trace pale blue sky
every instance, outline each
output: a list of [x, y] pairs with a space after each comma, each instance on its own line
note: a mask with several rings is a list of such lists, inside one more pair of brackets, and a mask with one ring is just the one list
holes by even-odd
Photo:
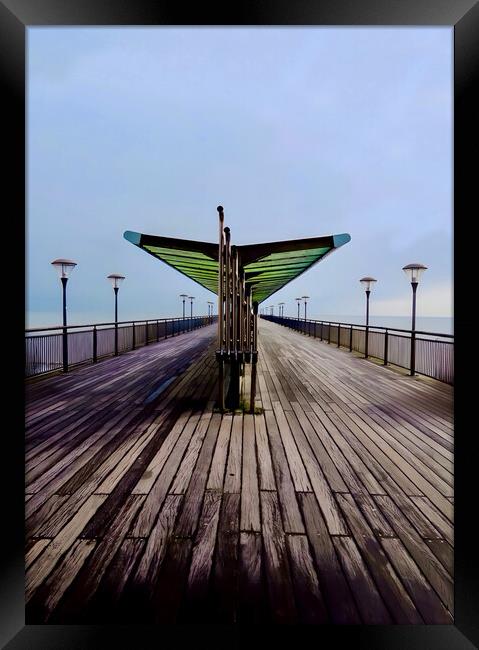
[[70, 257], [79, 263], [68, 285], [70, 323], [113, 318], [113, 293], [105, 276], [116, 271], [127, 277], [120, 291], [120, 318], [178, 315], [180, 308], [179, 292], [196, 296], [197, 312], [206, 313], [206, 302], [215, 296], [122, 239], [124, 230], [211, 241], [217, 241], [217, 205], [221, 203], [235, 244], [349, 232], [352, 241], [264, 303], [287, 302], [286, 313], [295, 313], [295, 296], [310, 294], [309, 314], [363, 314], [364, 294], [357, 280], [367, 274], [379, 279], [370, 303], [372, 315], [409, 315], [411, 290], [401, 268], [416, 260], [429, 266], [418, 293], [418, 315], [449, 316], [452, 310], [452, 28], [44, 28], [28, 29], [28, 141], [27, 298], [32, 323], [60, 316], [60, 285], [49, 263], [56, 257]]

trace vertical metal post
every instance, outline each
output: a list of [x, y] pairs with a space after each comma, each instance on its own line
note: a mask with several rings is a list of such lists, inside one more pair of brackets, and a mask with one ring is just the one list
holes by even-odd
[[145, 326], [145, 345], [148, 345], [148, 321], [146, 321]]
[[387, 365], [388, 363], [388, 331], [386, 328], [385, 332], [384, 351], [384, 365]]
[[156, 324], [156, 337], [158, 343], [159, 341], [159, 322], [157, 319]]
[[410, 375], [414, 377], [415, 371], [415, 362], [416, 340], [416, 295], [418, 283], [416, 282], [411, 282], [413, 292], [412, 313], [412, 321], [411, 344], [410, 371]]
[[352, 352], [353, 348], [353, 327], [351, 324], [350, 329], [349, 347], [349, 351]]
[[135, 334], [135, 323], [133, 320], [132, 327], [132, 348], [134, 351], [136, 343]]
[[231, 279], [230, 264], [230, 229], [226, 227], [224, 228], [225, 236], [225, 328], [226, 350], [227, 354], [229, 355], [231, 348], [231, 316], [230, 312], [231, 308], [231, 290], [230, 283]]
[[114, 349], [114, 353], [116, 357], [118, 354], [118, 293], [119, 287], [114, 287], [115, 301], [115, 330]]
[[328, 323], [328, 344], [330, 344], [331, 340], [331, 323]]
[[95, 324], [93, 327], [93, 363], [97, 363], [97, 328]]
[[369, 328], [369, 306], [370, 290], [366, 290], [366, 323], [365, 344], [365, 357], [367, 360], [368, 356], [368, 350]]
[[338, 322], [338, 339], [337, 346], [339, 349], [340, 345], [340, 342], [341, 328], [340, 324]]
[[258, 303], [255, 301], [253, 304], [253, 321], [252, 344], [252, 355], [251, 362], [252, 360], [251, 379], [250, 404], [250, 413], [254, 413], [255, 404], [256, 384], [257, 362], [257, 325]]
[[321, 320], [320, 336], [320, 340], [323, 341], [323, 323]]
[[164, 319], [164, 327], [165, 329], [164, 334], [164, 338], [167, 339], [167, 335], [168, 325], [167, 327], [168, 320], [166, 319]]
[[236, 246], [231, 246], [231, 274], [232, 296], [232, 352], [236, 355], [238, 351], [237, 338], [237, 320], [238, 316], [237, 287], [238, 281], [237, 274], [238, 268], [237, 251]]
[[63, 372], [68, 372], [68, 342], [67, 319], [66, 293], [67, 278], [63, 277], [61, 278], [62, 286], [62, 292], [63, 314], [62, 344], [63, 360]]

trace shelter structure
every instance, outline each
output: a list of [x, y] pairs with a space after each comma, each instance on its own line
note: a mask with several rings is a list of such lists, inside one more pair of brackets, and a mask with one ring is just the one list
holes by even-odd
[[[256, 386], [257, 342], [257, 323], [258, 305], [338, 248], [350, 241], [350, 235], [346, 233], [319, 237], [235, 246], [231, 244], [230, 228], [224, 226], [224, 208], [218, 205], [219, 243], [179, 239], [128, 231], [124, 233], [125, 239], [167, 264], [209, 290], [218, 295], [218, 331], [216, 357], [219, 365], [219, 382], [218, 405], [220, 410], [237, 408], [242, 405], [254, 412]], [[245, 383], [240, 380], [245, 376], [245, 364], [251, 364], [251, 377], [249, 395], [244, 394]]]

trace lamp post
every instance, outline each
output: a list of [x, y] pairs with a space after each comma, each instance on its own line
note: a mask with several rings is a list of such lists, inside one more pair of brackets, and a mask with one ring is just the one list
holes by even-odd
[[67, 320], [66, 289], [68, 278], [71, 272], [77, 264], [71, 260], [63, 259], [58, 259], [51, 262], [51, 263], [56, 270], [61, 281], [62, 287], [63, 320], [62, 340], [63, 354], [63, 372], [68, 372], [68, 355]]
[[190, 302], [190, 317], [192, 320], [193, 316], [193, 300], [196, 298], [192, 296], [189, 296]]
[[302, 296], [302, 298], [304, 301], [304, 319], [306, 322], [307, 312], [307, 301], [309, 298], [309, 296]]
[[411, 346], [410, 367], [410, 375], [414, 377], [415, 371], [415, 358], [416, 336], [415, 330], [416, 328], [416, 293], [420, 277], [427, 267], [419, 263], [412, 263], [403, 267], [403, 270], [411, 283], [413, 295], [412, 306]]
[[114, 353], [116, 357], [118, 354], [118, 295], [119, 287], [122, 282], [125, 278], [124, 276], [117, 274], [111, 274], [106, 277], [110, 280], [114, 290], [115, 300], [115, 330]]
[[209, 307], [208, 315], [210, 319], [210, 321], [213, 315], [213, 311], [214, 303], [210, 301], [208, 301], [208, 309]]
[[378, 281], [371, 277], [367, 276], [360, 280], [361, 284], [364, 286], [366, 295], [366, 323], [365, 346], [365, 358], [368, 358], [368, 349], [369, 327], [369, 301], [371, 290], [372, 284]]
[[183, 321], [185, 318], [185, 299], [189, 297], [188, 296], [187, 294], [180, 294], [180, 296], [178, 297], [182, 298], [182, 309]]
[[280, 302], [278, 306], [279, 306], [279, 315], [282, 319], [284, 316], [284, 307], [285, 303], [284, 302]]
[[299, 322], [300, 316], [300, 310], [301, 298], [297, 298], [295, 299], [297, 302], [297, 316]]

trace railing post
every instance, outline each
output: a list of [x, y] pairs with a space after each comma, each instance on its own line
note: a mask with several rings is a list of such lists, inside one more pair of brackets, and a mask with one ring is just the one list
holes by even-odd
[[337, 346], [339, 349], [340, 345], [340, 333], [341, 327], [340, 329], [340, 324], [338, 324], [338, 339]]
[[323, 341], [323, 323], [321, 320], [320, 335], [320, 340]]
[[165, 330], [164, 334], [164, 338], [167, 339], [167, 323], [168, 323], [167, 319], [164, 319], [164, 326]]
[[317, 338], [317, 323], [315, 320], [314, 325], [314, 338]]
[[159, 342], [159, 322], [157, 319], [156, 324], [156, 330], [157, 338], [157, 342]]
[[63, 355], [63, 372], [68, 372], [68, 333], [67, 328], [65, 325], [62, 329], [62, 345], [63, 351], [62, 349]]
[[97, 363], [97, 329], [95, 325], [93, 328], [93, 363]]
[[350, 334], [349, 347], [349, 351], [352, 352], [353, 348], [353, 325], [351, 325], [350, 328]]
[[148, 345], [148, 321], [146, 321], [145, 326], [145, 345]]
[[133, 320], [132, 325], [132, 350], [134, 350], [136, 345], [136, 336], [135, 327], [135, 323]]
[[330, 344], [331, 340], [331, 323], [329, 323], [328, 326], [328, 344]]
[[384, 352], [384, 365], [387, 365], [388, 363], [388, 330], [386, 329], [385, 333]]

